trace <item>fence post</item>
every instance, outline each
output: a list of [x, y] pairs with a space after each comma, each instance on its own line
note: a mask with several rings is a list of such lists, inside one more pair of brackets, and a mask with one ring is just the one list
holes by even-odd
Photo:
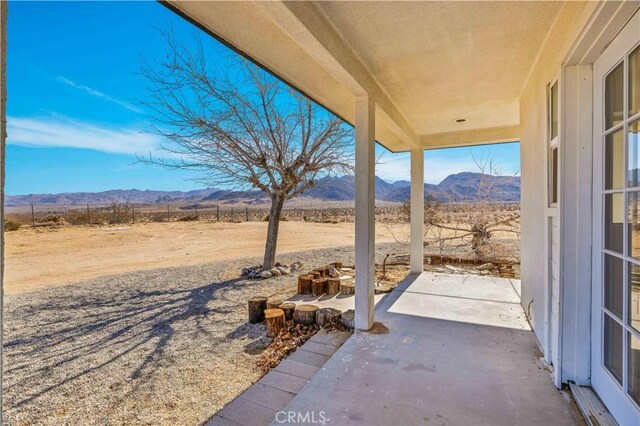
[[88, 221], [90, 226], [92, 226], [91, 215], [90, 211], [90, 207], [88, 203], [87, 205]]
[[219, 205], [217, 205], [216, 208], [216, 221], [218, 222], [220, 221], [219, 212]]
[[195, 208], [196, 219], [199, 219], [198, 210], [198, 206], [196, 203]]
[[231, 207], [230, 220], [233, 220], [234, 214], [234, 209], [235, 208]]
[[132, 203], [132, 224], [135, 224], [135, 205], [136, 204]]
[[113, 224], [116, 224], [117, 222], [117, 203], [114, 203], [113, 206]]
[[248, 207], [245, 207], [246, 220], [248, 223], [249, 219], [249, 216]]
[[167, 204], [167, 222], [171, 221], [170, 220], [170, 206], [171, 205]]
[[32, 227], [35, 228], [35, 219], [34, 210], [34, 206], [35, 205], [31, 204], [32, 221]]

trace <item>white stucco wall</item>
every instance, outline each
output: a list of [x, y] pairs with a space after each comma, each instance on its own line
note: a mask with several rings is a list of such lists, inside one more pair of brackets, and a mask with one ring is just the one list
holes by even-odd
[[548, 274], [546, 268], [548, 252], [545, 241], [547, 214], [546, 160], [547, 152], [547, 85], [560, 76], [562, 61], [584, 25], [592, 6], [587, 3], [570, 3], [566, 4], [560, 13], [540, 53], [539, 58], [526, 83], [520, 99], [522, 200], [522, 263], [521, 267], [522, 287], [522, 304], [529, 317], [532, 326], [540, 342], [544, 345], [547, 327], [545, 323], [545, 288]]

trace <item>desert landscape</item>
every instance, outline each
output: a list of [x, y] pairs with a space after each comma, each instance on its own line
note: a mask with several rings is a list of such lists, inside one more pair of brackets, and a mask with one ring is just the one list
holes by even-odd
[[[264, 249], [266, 222], [193, 222], [145, 223], [105, 226], [25, 227], [13, 232], [6, 232], [6, 245], [5, 293], [12, 294], [51, 287], [107, 275], [146, 270], [163, 267], [174, 267], [262, 256]], [[352, 245], [354, 240], [354, 223], [319, 223], [299, 222], [282, 222], [278, 250], [282, 254], [293, 252]], [[395, 241], [393, 236], [385, 226], [378, 226], [376, 234], [377, 242], [384, 243]]]
[[[243, 268], [261, 263], [267, 223], [263, 221], [176, 221], [92, 225], [78, 225], [42, 223], [6, 233], [4, 390], [4, 417], [7, 424], [79, 424], [92, 423], [117, 424], [201, 424], [263, 375], [259, 358], [269, 344], [264, 325], [247, 323], [247, 299], [257, 296], [286, 300], [296, 294], [296, 274], [254, 281], [240, 275]], [[317, 222], [298, 220], [281, 222], [278, 260], [284, 263], [303, 262], [302, 272], [336, 261], [354, 264], [354, 229], [353, 216], [342, 221], [324, 220], [320, 214]], [[503, 269], [490, 271], [477, 268], [483, 261], [473, 258], [468, 239], [447, 239], [447, 244], [434, 244], [439, 239], [463, 234], [454, 228], [468, 221], [469, 211], [460, 207], [450, 207], [440, 212], [448, 221], [449, 231], [425, 224], [426, 269], [451, 273], [504, 273]], [[408, 224], [399, 208], [395, 215], [381, 214], [376, 225], [376, 251], [377, 277], [392, 286], [408, 274]], [[492, 240], [517, 251], [519, 239], [510, 233], [496, 232]], [[379, 268], [388, 263], [384, 278]], [[499, 215], [512, 215], [511, 207]], [[324, 216], [336, 216], [330, 210]]]

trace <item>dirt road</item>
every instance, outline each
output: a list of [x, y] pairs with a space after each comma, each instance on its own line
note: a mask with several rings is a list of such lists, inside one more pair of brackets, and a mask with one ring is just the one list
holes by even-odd
[[[89, 279], [104, 275], [154, 268], [189, 265], [242, 258], [263, 256], [267, 222], [225, 223], [185, 222], [168, 223], [152, 223], [107, 227], [69, 227], [53, 229], [36, 229], [26, 228], [6, 233], [4, 291], [9, 294], [18, 293]], [[354, 223], [327, 224], [304, 222], [281, 222], [278, 253], [333, 247], [354, 244]], [[378, 226], [376, 232], [376, 242], [394, 242], [393, 236], [384, 226]]]

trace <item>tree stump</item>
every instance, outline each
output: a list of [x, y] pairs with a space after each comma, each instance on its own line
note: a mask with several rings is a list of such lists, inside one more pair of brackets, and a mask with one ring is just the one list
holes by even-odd
[[355, 286], [353, 282], [341, 282], [340, 285], [340, 293], [343, 295], [351, 295], [355, 294]]
[[339, 269], [343, 268], [343, 263], [341, 262], [334, 262], [330, 264], [336, 268], [336, 269], [341, 270]]
[[267, 309], [275, 309], [280, 308], [283, 302], [279, 299], [268, 299], [267, 302]]
[[340, 310], [332, 308], [322, 308], [317, 311], [316, 316], [316, 324], [320, 327], [324, 327], [330, 324], [334, 324], [340, 322], [342, 313]]
[[324, 275], [322, 276], [326, 277], [329, 277], [330, 275], [330, 267], [329, 265], [325, 265], [321, 270]]
[[323, 278], [319, 278], [321, 279], [314, 279], [312, 282], [312, 293], [314, 297], [318, 297], [323, 295], [325, 292], [326, 285], [327, 279]]
[[314, 278], [314, 276], [309, 274], [304, 274], [306, 275], [300, 275], [298, 278], [298, 294], [304, 295], [309, 294], [311, 294], [312, 290], [312, 282]]
[[351, 309], [348, 310], [342, 313], [341, 318], [342, 323], [346, 328], [351, 329], [355, 328], [355, 311]]
[[267, 307], [267, 297], [254, 297], [248, 300], [248, 307], [249, 323], [255, 324], [263, 322], [265, 318], [264, 312]]
[[340, 278], [330, 278], [327, 280], [326, 289], [326, 294], [329, 295], [334, 295], [339, 293], [340, 292], [341, 282]]
[[285, 315], [285, 320], [290, 321], [293, 319], [294, 312], [296, 305], [295, 303], [287, 302], [283, 303], [279, 308], [283, 310]]
[[294, 323], [309, 326], [315, 324], [316, 318], [316, 314], [318, 307], [314, 305], [304, 304], [300, 304], [302, 305], [297, 305], [294, 311]]
[[272, 338], [276, 336], [284, 327], [285, 323], [285, 315], [282, 309], [274, 308], [276, 309], [268, 309], [264, 310], [267, 331], [267, 335]]
[[314, 277], [316, 272], [318, 274], [321, 276], [318, 278], [322, 278], [326, 276], [325, 272], [323, 268], [318, 268], [320, 269], [314, 270]]
[[316, 271], [311, 271], [307, 274], [310, 275], [314, 278], [312, 279], [317, 279], [321, 278], [321, 276], [320, 272]]

